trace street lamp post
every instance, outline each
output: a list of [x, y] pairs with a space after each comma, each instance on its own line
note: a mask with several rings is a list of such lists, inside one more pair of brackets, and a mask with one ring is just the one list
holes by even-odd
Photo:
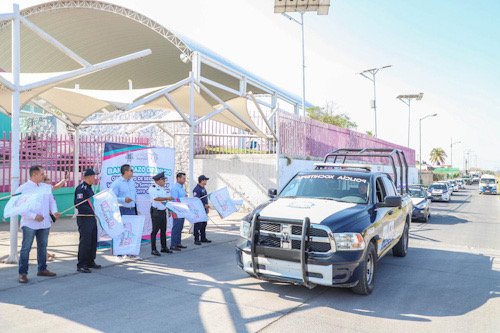
[[[275, 0], [274, 12], [282, 14], [290, 20], [300, 25], [301, 29], [302, 67], [302, 109], [305, 117], [306, 115], [306, 110], [305, 105], [306, 101], [305, 92], [306, 88], [305, 79], [305, 51], [304, 28], [304, 12], [317, 12], [318, 15], [328, 15], [330, 4], [330, 0], [305, 0], [297, 1], [279, 0]], [[300, 21], [287, 14], [287, 12], [299, 12], [301, 17]]]
[[462, 142], [460, 141], [453, 142], [453, 140], [451, 137], [450, 152], [450, 164], [452, 168], [453, 166], [453, 145], [460, 143]]
[[410, 144], [410, 129], [411, 115], [410, 117], [411, 109], [411, 100], [413, 99], [418, 101], [422, 99], [423, 97], [423, 93], [418, 93], [420, 94], [404, 95], [400, 95], [396, 97], [398, 99], [404, 103], [408, 106], [408, 143], [407, 145], [409, 148]]
[[422, 138], [421, 131], [421, 124], [424, 119], [437, 116], [437, 113], [433, 114], [430, 114], [423, 117], [419, 119], [419, 183], [422, 184], [422, 147], [421, 136]]
[[[363, 71], [359, 73], [361, 75], [369, 80], [373, 82], [374, 97], [372, 107], [374, 109], [375, 131], [375, 137], [378, 137], [377, 124], [377, 119], [376, 98], [376, 74], [381, 70], [387, 68], [392, 67], [392, 65], [387, 65], [382, 67], [369, 69]], [[371, 73], [371, 77], [367, 75]]]

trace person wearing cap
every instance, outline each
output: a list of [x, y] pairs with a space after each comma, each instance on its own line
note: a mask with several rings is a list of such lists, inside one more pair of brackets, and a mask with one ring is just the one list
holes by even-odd
[[[163, 171], [152, 177], [155, 183], [149, 187], [148, 191], [151, 202], [151, 206], [150, 210], [152, 223], [151, 242], [151, 254], [157, 256], [161, 256], [160, 252], [165, 253], [173, 253], [167, 246], [166, 234], [167, 228], [167, 220], [166, 207], [163, 202], [172, 200], [172, 197], [168, 197], [165, 188], [165, 175]], [[156, 246], [156, 237], [159, 230], [160, 232], [161, 249], [158, 253]]]
[[77, 206], [77, 223], [80, 236], [79, 241], [78, 254], [77, 271], [83, 273], [91, 273], [90, 268], [98, 269], [102, 266], [95, 263], [97, 246], [97, 222], [92, 205], [89, 199], [95, 194], [90, 186], [94, 184], [96, 174], [93, 169], [87, 169], [84, 173], [82, 183], [75, 188], [74, 203]]
[[[207, 214], [208, 214], [209, 210], [208, 200], [206, 188], [207, 181], [210, 179], [205, 176], [206, 175], [202, 175], [198, 177], [198, 182], [197, 186], [193, 189], [193, 196], [200, 198], [203, 204]], [[197, 245], [201, 245], [201, 243], [211, 243], [211, 241], [206, 238], [206, 231], [207, 221], [203, 222], [199, 222], [194, 224], [194, 239], [195, 237], [194, 244]]]

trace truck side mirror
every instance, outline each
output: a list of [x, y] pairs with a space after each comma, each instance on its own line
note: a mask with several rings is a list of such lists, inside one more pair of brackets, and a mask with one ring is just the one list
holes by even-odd
[[277, 195], [277, 189], [271, 188], [272, 189], [268, 189], [268, 196], [271, 198], [275, 198]]
[[398, 207], [402, 206], [402, 197], [398, 196], [387, 196], [386, 198], [385, 196], [384, 202], [380, 203], [377, 204], [378, 207]]

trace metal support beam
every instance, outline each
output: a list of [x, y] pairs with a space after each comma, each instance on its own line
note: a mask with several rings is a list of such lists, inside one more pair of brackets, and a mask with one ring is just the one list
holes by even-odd
[[77, 187], [80, 180], [79, 162], [80, 152], [80, 131], [78, 127], [77, 128], [76, 126], [74, 135], [75, 135], [74, 159], [74, 166], [73, 170], [74, 182], [74, 188], [76, 188]]
[[[194, 100], [195, 88], [194, 83], [192, 80], [189, 87], [189, 114], [190, 118], [189, 135], [189, 173], [188, 171], [189, 179], [189, 187], [187, 187], [191, 190], [187, 193], [192, 193], [191, 191], [195, 188], [194, 181], [194, 133], [195, 111], [195, 107]], [[193, 74], [191, 71], [190, 75], [191, 79]], [[193, 64], [195, 63], [193, 60]]]
[[[11, 29], [12, 39], [12, 69], [14, 90], [11, 96], [11, 110], [12, 114], [11, 121], [11, 177], [10, 182], [11, 190], [11, 194], [15, 194], [19, 186], [20, 178], [20, 141], [21, 137], [20, 128], [20, 84], [20, 50], [21, 46], [20, 25], [20, 13], [18, 4], [13, 4], [13, 17]], [[17, 249], [18, 241], [18, 217], [16, 216], [11, 218], [10, 223], [10, 253], [5, 263], [18, 263]]]
[[96, 64], [86, 67], [64, 73], [47, 79], [32, 83], [21, 86], [20, 89], [21, 92], [53, 84], [56, 84], [63, 81], [78, 78], [90, 74], [125, 63], [129, 61], [141, 58], [151, 54], [151, 49], [147, 49], [137, 52], [133, 53], [120, 57], [109, 60]]
[[173, 120], [161, 119], [141, 119], [139, 120], [128, 120], [106, 121], [100, 121], [84, 122], [79, 126], [90, 126], [111, 125], [116, 125], [137, 124], [146, 124], [167, 123], [177, 123], [184, 122], [184, 120], [180, 120], [171, 119]]
[[275, 140], [278, 141], [278, 137], [276, 135], [274, 130], [271, 125], [268, 121], [265, 115], [257, 101], [252, 93], [253, 92], [250, 92], [247, 94], [253, 102], [255, 105], [258, 111], [262, 117], [266, 125], [270, 131]]
[[172, 96], [171, 96], [167, 93], [164, 94], [165, 97], [174, 108], [177, 112], [188, 125], [191, 126], [192, 124], [190, 119], [186, 117], [185, 113], [175, 101]]
[[237, 112], [225, 102], [214, 93], [205, 86], [203, 84], [199, 83], [199, 87], [213, 99], [217, 101], [220, 104], [227, 108], [230, 113], [231, 113], [242, 122], [250, 129], [255, 132], [259, 131], [258, 130], [255, 126], [249, 123]]
[[132, 110], [142, 105], [146, 104], [163, 96], [175, 90], [184, 85], [186, 85], [190, 83], [191, 82], [191, 78], [186, 78], [174, 84], [159, 90], [135, 101], [126, 108], [127, 112], [128, 111]]
[[157, 124], [156, 127], [157, 127], [173, 139], [175, 138], [175, 135], [168, 130], [162, 125], [161, 124]]
[[50, 43], [69, 57], [83, 66], [88, 67], [93, 66], [88, 62], [82, 58], [70, 49], [65, 46], [33, 23], [25, 17], [21, 17], [21, 22], [27, 27], [35, 33], [44, 40]]
[[222, 107], [222, 108], [217, 109], [206, 115], [196, 120], [194, 124], [196, 126], [207, 120], [208, 120], [218, 114], [228, 109], [226, 107]]

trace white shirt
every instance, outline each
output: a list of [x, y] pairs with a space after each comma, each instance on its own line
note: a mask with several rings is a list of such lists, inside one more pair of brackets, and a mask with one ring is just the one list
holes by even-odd
[[[43, 194], [42, 199], [43, 200], [40, 211], [36, 211], [28, 210], [21, 214], [21, 227], [25, 226], [30, 228], [34, 230], [50, 228], [52, 223], [52, 220], [49, 213], [56, 213], [58, 210], [57, 205], [52, 193], [52, 187], [47, 184], [41, 183], [37, 185], [37, 184], [30, 180], [29, 180], [17, 189], [16, 193], [39, 193]], [[35, 218], [38, 214], [44, 216], [44, 220], [40, 222], [36, 221]]]
[[159, 210], [165, 210], [166, 208], [165, 204], [159, 201], [155, 201], [154, 199], [159, 198], [163, 198], [167, 197], [167, 194], [165, 188], [160, 186], [156, 184], [154, 184], [149, 187], [148, 192], [149, 196], [151, 200], [151, 206]]

